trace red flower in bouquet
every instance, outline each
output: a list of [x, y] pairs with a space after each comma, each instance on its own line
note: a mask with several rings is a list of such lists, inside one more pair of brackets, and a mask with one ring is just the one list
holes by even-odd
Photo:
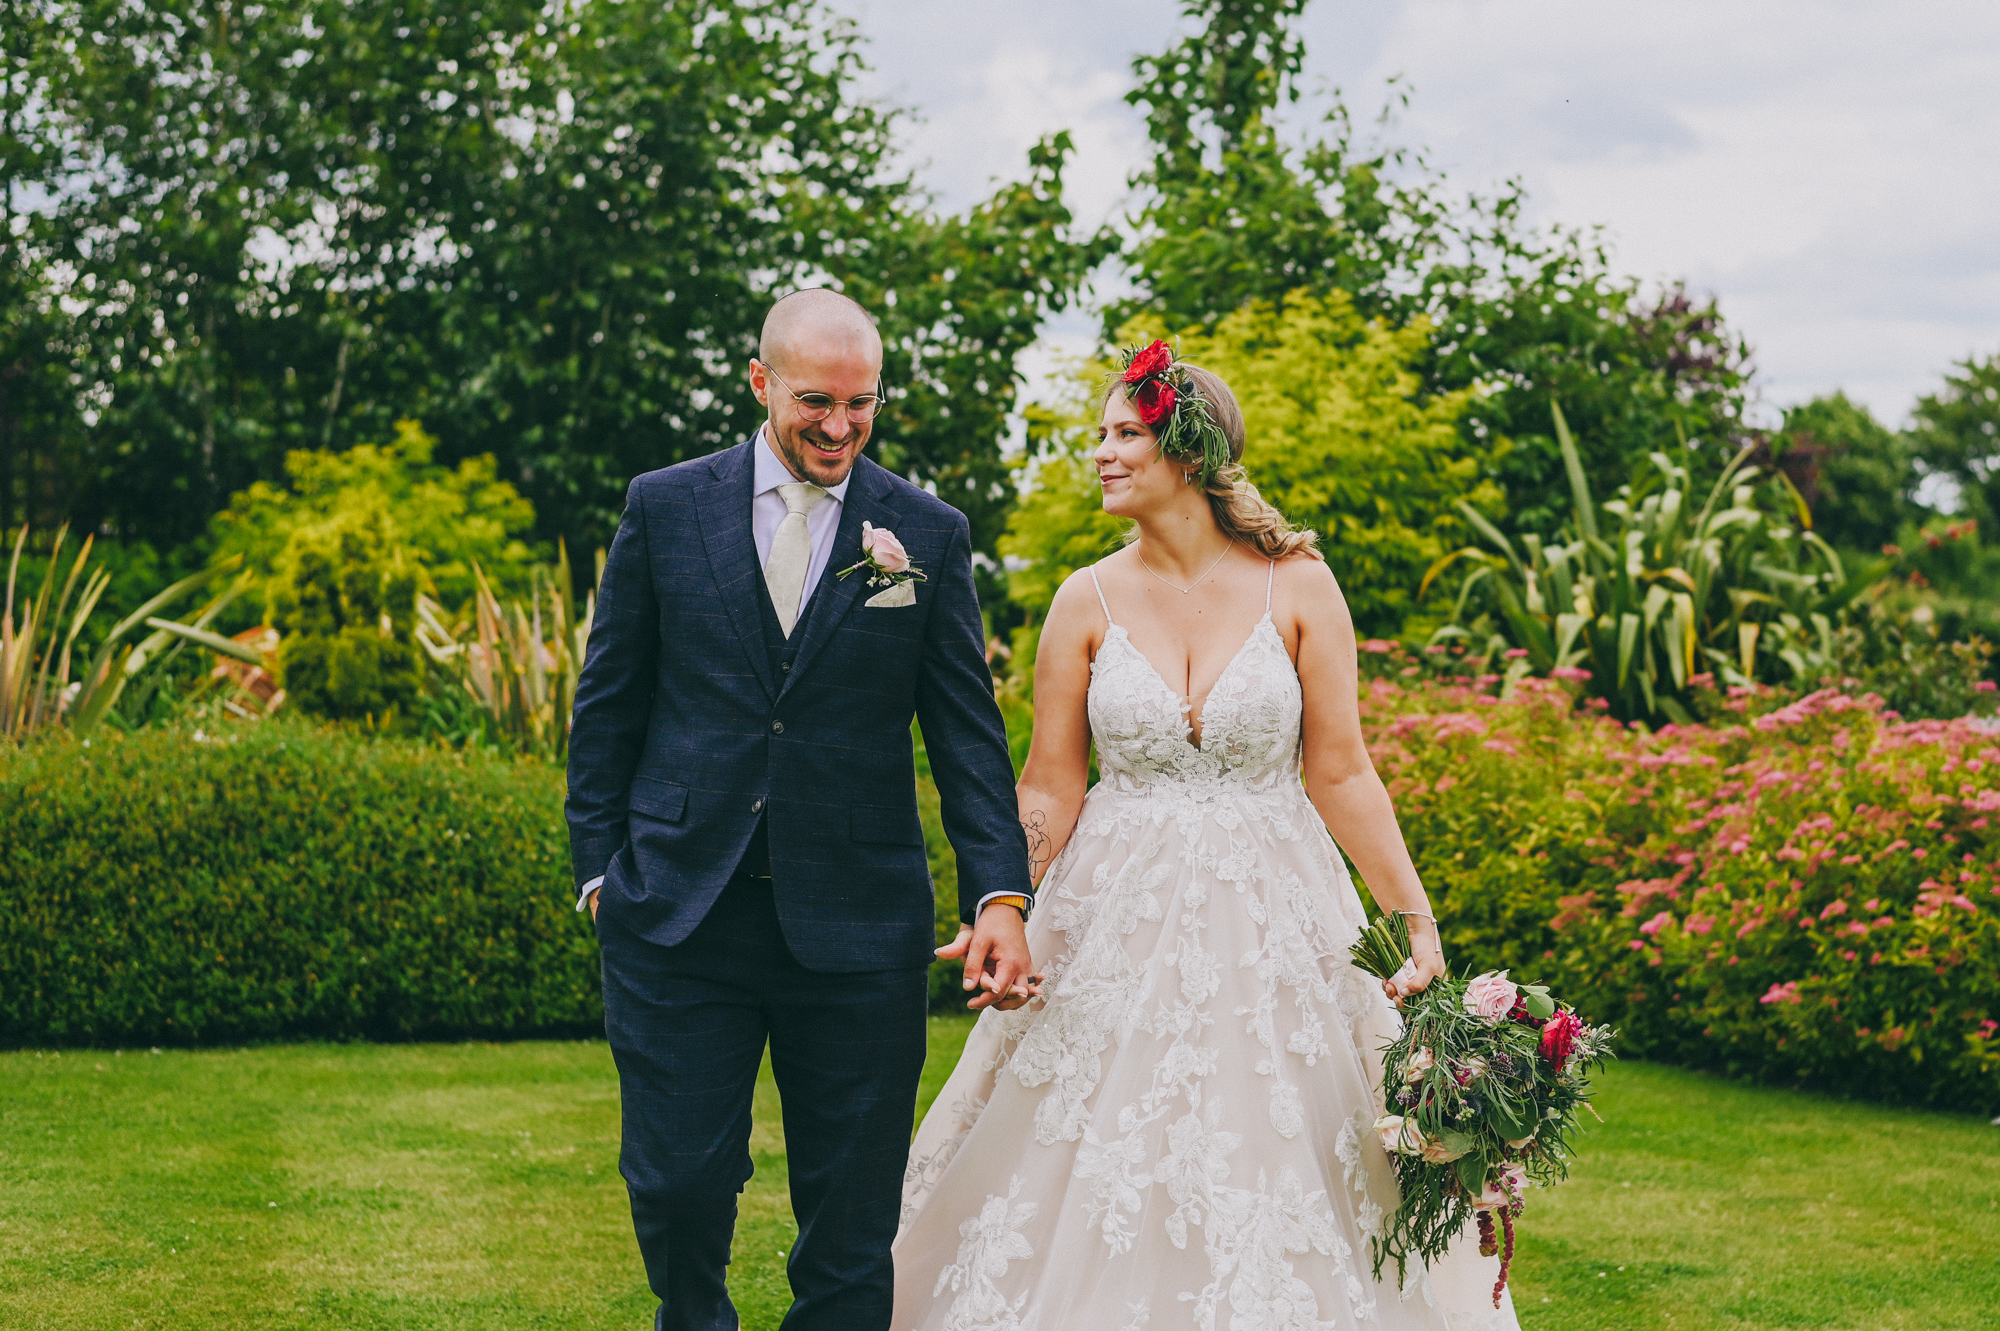
[[1157, 339], [1135, 355], [1123, 374], [1123, 381], [1128, 384], [1136, 384], [1148, 378], [1163, 373], [1171, 364], [1172, 354], [1165, 341]]
[[1539, 1050], [1557, 1071], [1561, 1070], [1573, 1050], [1578, 1035], [1584, 1027], [1581, 1021], [1569, 1010], [1560, 1010], [1543, 1025]]
[[1152, 379], [1141, 384], [1132, 395], [1134, 405], [1144, 423], [1150, 427], [1156, 426], [1173, 412], [1177, 399], [1177, 393], [1173, 387], [1159, 379]]

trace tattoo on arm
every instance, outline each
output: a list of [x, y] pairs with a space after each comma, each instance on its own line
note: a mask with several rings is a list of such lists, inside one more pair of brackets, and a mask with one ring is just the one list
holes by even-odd
[[1021, 822], [1027, 841], [1030, 884], [1039, 883], [1040, 878], [1049, 861], [1049, 841], [1043, 812], [1039, 809], [1030, 811]]

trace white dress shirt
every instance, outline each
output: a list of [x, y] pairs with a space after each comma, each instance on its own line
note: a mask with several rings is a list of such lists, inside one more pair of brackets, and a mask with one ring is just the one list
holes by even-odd
[[[798, 481], [772, 447], [762, 425], [753, 444], [753, 471], [751, 521], [752, 533], [760, 568], [767, 564], [775, 534], [789, 511], [777, 487]], [[826, 497], [818, 502], [806, 517], [812, 552], [805, 585], [807, 604], [831, 558], [845, 496], [852, 479], [851, 470], [847, 479], [826, 489]], [[590, 895], [604, 882], [602, 874], [581, 887], [577, 910], [584, 910]], [[803, 628], [803, 615], [795, 631]]]

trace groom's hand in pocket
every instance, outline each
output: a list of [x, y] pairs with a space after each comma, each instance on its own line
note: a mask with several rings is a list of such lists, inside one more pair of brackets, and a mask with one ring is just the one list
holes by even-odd
[[976, 928], [961, 924], [959, 936], [950, 945], [936, 950], [941, 959], [964, 959], [963, 988], [973, 993], [966, 1006], [975, 1011], [991, 1006], [1004, 1010], [1018, 1008], [1040, 992], [1040, 977], [1032, 974], [1032, 959], [1025, 935], [1025, 922], [1016, 907], [992, 902], [980, 914]]

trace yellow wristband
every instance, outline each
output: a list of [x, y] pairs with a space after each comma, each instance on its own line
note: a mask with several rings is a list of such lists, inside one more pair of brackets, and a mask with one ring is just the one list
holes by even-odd
[[1028, 905], [1028, 898], [1024, 895], [1010, 895], [998, 895], [988, 898], [984, 905], [1002, 904], [1010, 906], [1020, 911], [1025, 919], [1027, 913]]

